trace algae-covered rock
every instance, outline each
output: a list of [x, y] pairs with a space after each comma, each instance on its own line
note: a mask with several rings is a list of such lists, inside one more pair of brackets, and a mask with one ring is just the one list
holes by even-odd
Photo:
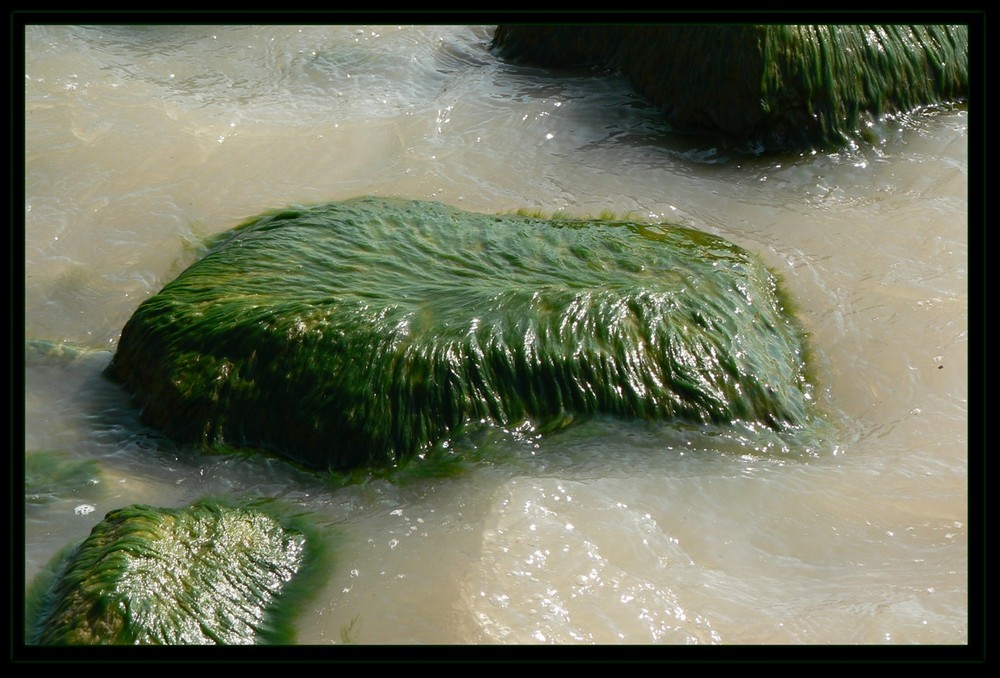
[[288, 619], [293, 598], [302, 595], [292, 589], [316, 546], [300, 529], [285, 527], [279, 519], [256, 509], [229, 507], [205, 501], [183, 509], [164, 509], [135, 505], [108, 513], [83, 543], [60, 557], [51, 574], [35, 584], [34, 623], [28, 634], [29, 643], [69, 645], [114, 644], [262, 644], [291, 641]]
[[719, 135], [750, 150], [778, 151], [840, 146], [862, 136], [864, 124], [887, 113], [906, 112], [924, 105], [964, 101], [969, 84], [968, 26], [911, 25], [653, 25], [502, 25], [497, 28], [492, 45], [495, 54], [511, 61], [556, 68], [594, 67], [619, 70], [646, 99], [664, 111], [669, 122], [678, 130]]
[[719, 422], [743, 420], [779, 428], [807, 420], [802, 340], [779, 298], [775, 279], [754, 256], [717, 236], [669, 225], [468, 213], [433, 202], [362, 198], [262, 216], [220, 237], [208, 254], [140, 306], [126, 325], [108, 372], [136, 395], [147, 423], [184, 442], [266, 447], [317, 468], [389, 465], [427, 449], [467, 424], [512, 425], [527, 420], [540, 424], [596, 413], [635, 418]]

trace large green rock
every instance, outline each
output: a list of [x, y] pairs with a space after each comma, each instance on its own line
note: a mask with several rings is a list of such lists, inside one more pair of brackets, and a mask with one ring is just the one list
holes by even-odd
[[663, 111], [677, 130], [717, 135], [751, 150], [778, 151], [840, 146], [864, 136], [864, 125], [886, 113], [905, 112], [928, 104], [957, 102], [966, 98], [969, 80], [968, 54], [969, 34], [967, 26], [912, 25], [651, 25], [500, 25], [491, 44], [496, 55], [512, 61], [555, 68], [615, 68], [629, 79], [638, 93]]
[[710, 422], [748, 421], [777, 428], [800, 425], [808, 418], [800, 334], [780, 300], [775, 279], [754, 256], [717, 236], [669, 225], [468, 213], [435, 203], [394, 199], [364, 198], [264, 215], [220, 237], [208, 254], [140, 306], [126, 325], [108, 372], [136, 395], [147, 423], [182, 441], [268, 448], [319, 469], [390, 465], [424, 451], [466, 425], [515, 425], [527, 419], [541, 426], [587, 414]]
[[51, 572], [34, 584], [31, 596], [35, 610], [29, 613], [28, 641], [32, 644], [84, 645], [135, 644], [264, 644], [291, 641], [290, 608], [301, 593], [292, 590], [317, 545], [300, 530], [284, 526], [279, 519], [256, 509], [229, 507], [206, 501], [178, 510], [135, 505], [110, 512], [85, 541], [58, 559]]

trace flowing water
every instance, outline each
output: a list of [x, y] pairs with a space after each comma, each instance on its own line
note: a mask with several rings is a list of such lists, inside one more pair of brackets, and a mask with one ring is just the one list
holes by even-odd
[[[297, 642], [379, 644], [964, 644], [968, 642], [968, 123], [964, 108], [934, 107], [891, 119], [873, 130], [874, 142], [835, 153], [749, 157], [673, 134], [619, 77], [553, 72], [501, 63], [487, 52], [492, 27], [307, 26], [28, 26], [25, 36], [25, 337], [94, 349], [77, 356], [29, 355], [25, 368], [25, 455], [54, 451], [68, 461], [97, 462], [94, 481], [25, 506], [25, 584], [64, 546], [81, 541], [106, 512], [133, 503], [180, 507], [203, 497], [274, 497], [328, 528], [336, 550], [328, 580], [297, 618]], [[196, 260], [201, 240], [271, 208], [346, 199], [362, 194], [434, 200], [472, 211], [534, 210], [596, 216], [602, 212], [677, 223], [720, 235], [757, 254], [781, 276], [809, 336], [817, 399], [837, 434], [816, 447], [784, 444], [743, 432], [595, 419], [544, 438], [528, 427], [498, 434], [491, 455], [454, 476], [338, 483], [269, 458], [202, 454], [172, 445], [142, 425], [124, 392], [101, 376], [124, 324], [138, 305]]]

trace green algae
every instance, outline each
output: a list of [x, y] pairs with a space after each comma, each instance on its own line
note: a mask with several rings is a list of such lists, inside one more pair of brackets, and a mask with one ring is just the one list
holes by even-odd
[[648, 25], [569, 26], [549, 25], [499, 26], [491, 46], [496, 55], [514, 61], [555, 68], [584, 67], [617, 70], [680, 131], [718, 135], [728, 142], [752, 151], [795, 151], [838, 148], [865, 138], [866, 125], [887, 114], [908, 112], [927, 105], [960, 103], [967, 97], [969, 81], [969, 29], [964, 25]]
[[470, 425], [511, 426], [530, 420], [541, 429], [588, 414], [715, 423], [748, 420], [778, 429], [804, 425], [810, 418], [801, 331], [782, 306], [774, 276], [749, 252], [710, 234], [666, 224], [468, 213], [436, 203], [361, 197], [343, 202], [281, 211], [257, 218], [215, 238], [208, 254], [140, 306], [125, 327], [108, 373], [135, 394], [146, 422], [183, 443], [262, 447], [318, 469], [387, 466], [423, 453]]
[[255, 506], [230, 506], [203, 500], [185, 509], [166, 509], [135, 505], [109, 512], [80, 545], [65, 549], [33, 583], [27, 599], [27, 640], [32, 645], [121, 645], [270, 644], [294, 641], [293, 614], [315, 582], [325, 555], [316, 531], [300, 517], [278, 517]]
[[801, 122], [811, 128], [810, 134], [820, 145], [837, 146], [846, 144], [861, 133], [866, 122], [886, 114], [910, 111], [929, 104], [964, 100], [968, 86], [968, 29], [964, 26], [887, 26], [866, 25], [860, 26], [770, 26], [760, 37], [762, 73], [760, 80], [761, 108], [766, 115], [764, 125], [796, 109], [802, 113]]

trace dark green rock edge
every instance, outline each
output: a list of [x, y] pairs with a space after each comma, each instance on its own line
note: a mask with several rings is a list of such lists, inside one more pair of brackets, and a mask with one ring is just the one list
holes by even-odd
[[109, 512], [81, 545], [67, 550], [33, 583], [27, 599], [26, 636], [29, 645], [135, 645], [286, 644], [294, 641], [291, 617], [316, 581], [324, 547], [303, 520], [280, 519], [256, 508], [228, 506], [204, 500], [184, 509], [166, 509], [135, 505]]
[[468, 213], [436, 203], [395, 199], [361, 198], [267, 215], [220, 236], [208, 254], [140, 306], [125, 327], [108, 373], [136, 396], [145, 422], [186, 443], [267, 448], [317, 469], [388, 466], [421, 453], [466, 425], [514, 425], [527, 419], [541, 427], [579, 415], [608, 414], [634, 419], [677, 419], [696, 422], [751, 422], [779, 429], [803, 425], [810, 418], [801, 333], [780, 300], [776, 280], [753, 255], [717, 237], [677, 226]]
[[581, 25], [500, 25], [490, 46], [496, 55], [509, 61], [553, 68], [600, 68], [617, 70], [627, 77], [637, 92], [663, 111], [673, 127], [681, 131], [713, 134], [751, 151], [792, 151], [840, 147], [864, 138], [865, 123], [889, 113], [906, 112], [926, 105], [962, 102], [968, 94], [968, 26], [912, 25]]

